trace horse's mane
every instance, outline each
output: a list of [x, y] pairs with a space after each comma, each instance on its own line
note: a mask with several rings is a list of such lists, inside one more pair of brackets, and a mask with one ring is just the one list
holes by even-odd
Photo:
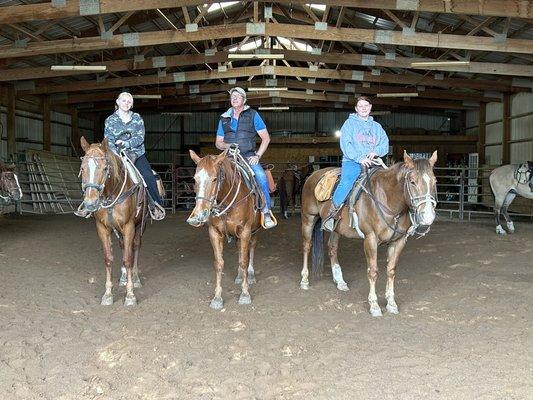
[[[404, 179], [409, 169], [403, 161], [401, 161], [394, 164], [387, 169], [382, 169], [378, 171], [375, 175], [376, 177], [381, 176], [394, 176], [397, 181]], [[432, 171], [428, 159], [415, 159], [414, 162], [414, 170], [421, 174], [428, 171]]]
[[114, 153], [109, 147], [107, 150], [107, 155], [110, 165], [110, 176], [109, 180], [111, 183], [110, 187], [114, 188], [122, 184], [124, 171], [123, 170], [123, 166], [119, 156]]
[[0, 162], [0, 173], [5, 172], [9, 172], [13, 171], [13, 167], [8, 165], [1, 161]]

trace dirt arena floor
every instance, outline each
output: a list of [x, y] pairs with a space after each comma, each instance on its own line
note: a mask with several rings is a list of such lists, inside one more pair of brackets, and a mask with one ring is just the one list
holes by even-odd
[[[437, 221], [427, 238], [409, 240], [399, 264], [396, 291], [400, 314], [372, 318], [367, 310], [368, 285], [361, 241], [343, 240], [340, 249], [340, 259], [350, 291], [341, 293], [332, 282], [330, 270], [321, 280], [312, 279], [310, 291], [299, 290], [301, 260], [299, 218], [281, 222], [276, 230], [262, 233], [257, 253], [256, 268], [258, 283], [251, 288], [253, 306], [236, 305], [239, 288], [232, 283], [236, 273], [236, 247], [226, 246], [226, 274], [224, 278], [224, 310], [216, 312], [208, 308], [213, 292], [212, 254], [205, 228], [196, 229], [185, 224], [186, 214], [177, 214], [147, 228], [141, 254], [141, 278], [144, 286], [136, 291], [139, 304], [134, 308], [123, 307], [124, 289], [115, 286], [115, 304], [107, 308], [99, 305], [104, 290], [105, 272], [93, 220], [82, 220], [72, 216], [11, 216], [0, 220], [0, 399], [465, 399], [533, 399], [532, 319], [531, 315], [533, 272], [533, 223], [517, 222], [515, 235], [496, 237], [491, 221], [471, 223]], [[378, 289], [382, 308], [385, 276], [380, 274]], [[385, 249], [380, 249], [380, 265], [383, 272]], [[117, 255], [115, 278], [120, 269]]]

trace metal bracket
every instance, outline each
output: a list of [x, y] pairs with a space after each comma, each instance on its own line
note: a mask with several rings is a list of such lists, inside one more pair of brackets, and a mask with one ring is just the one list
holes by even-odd
[[197, 32], [198, 30], [198, 24], [196, 23], [189, 23], [191, 24], [186, 24], [185, 28], [186, 32]]
[[131, 33], [123, 34], [123, 43], [124, 47], [134, 47], [139, 46], [139, 34], [138, 32], [135, 32]]
[[265, 23], [247, 23], [246, 26], [246, 35], [261, 35], [265, 34]]
[[315, 30], [326, 31], [328, 29], [328, 25], [327, 22], [315, 22]]
[[375, 65], [376, 57], [375, 55], [363, 54], [362, 57], [362, 65], [367, 66], [373, 66]]
[[98, 0], [79, 0], [79, 11], [81, 16], [100, 14], [100, 1]]
[[184, 82], [186, 80], [185, 77], [185, 73], [183, 72], [172, 73], [173, 77], [173, 81], [176, 82]]
[[351, 79], [354, 80], [358, 80], [362, 81], [364, 78], [364, 72], [360, 71], [352, 71], [352, 75]]
[[155, 68], [164, 68], [167, 66], [166, 62], [166, 58], [167, 57], [163, 56], [152, 57], [152, 66]]

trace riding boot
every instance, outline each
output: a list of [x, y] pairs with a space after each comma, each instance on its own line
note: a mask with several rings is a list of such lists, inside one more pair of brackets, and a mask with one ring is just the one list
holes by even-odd
[[272, 214], [271, 210], [267, 210], [269, 211], [262, 213], [262, 227], [265, 229], [269, 229], [274, 227], [277, 226], [277, 221], [273, 214]]
[[149, 204], [149, 212], [152, 219], [157, 221], [162, 220], [166, 217], [166, 212], [164, 208], [161, 205], [154, 201], [150, 201]]
[[343, 204], [342, 204], [337, 207], [336, 208], [333, 202], [331, 202], [330, 208], [326, 217], [323, 219], [321, 229], [329, 232], [333, 232], [334, 231], [338, 221], [338, 217], [342, 208]]

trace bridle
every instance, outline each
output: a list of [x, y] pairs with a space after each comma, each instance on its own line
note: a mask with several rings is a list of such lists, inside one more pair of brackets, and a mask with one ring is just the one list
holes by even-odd
[[[230, 188], [225, 196], [222, 200], [218, 201], [219, 192], [225, 180], [225, 175], [221, 165], [217, 172], [217, 186], [212, 196], [208, 197], [195, 195], [196, 200], [203, 200], [209, 203], [210, 209], [210, 214], [214, 216], [219, 217], [223, 215], [250, 195], [252, 192], [237, 202], [236, 201], [241, 189], [242, 180], [240, 174], [239, 168], [237, 164], [237, 159], [240, 158], [244, 163], [244, 159], [240, 154], [238, 149], [231, 149], [231, 148], [225, 151], [231, 157], [233, 157], [233, 161], [231, 161], [232, 166], [231, 183]], [[232, 198], [226, 206], [223, 205], [230, 197], [230, 196], [233, 191], [235, 192]]]
[[[392, 235], [387, 242], [390, 242], [396, 233], [401, 236], [407, 235], [408, 236], [418, 235], [418, 238], [426, 235], [430, 231], [431, 225], [421, 225], [419, 222], [419, 212], [418, 210], [421, 205], [429, 203], [433, 207], [437, 205], [436, 198], [429, 187], [427, 193], [417, 196], [414, 195], [410, 187], [410, 174], [413, 172], [409, 170], [404, 174], [404, 193], [407, 193], [407, 204], [410, 206], [408, 211], [411, 224], [410, 228], [404, 231], [398, 229], [399, 222], [401, 215], [405, 212], [395, 213], [392, 211], [384, 204], [378, 200], [372, 192], [370, 177], [367, 178], [366, 185], [362, 186], [363, 191], [372, 199], [375, 204], [380, 216], [387, 226], [387, 227], [393, 231]], [[385, 217], [384, 213], [386, 213], [394, 217], [394, 225], [390, 224]]]
[[[98, 161], [105, 160], [105, 165], [103, 174], [104, 178], [102, 183], [98, 183], [90, 181], [82, 181], [82, 191], [84, 195], [88, 189], [93, 188], [97, 190], [99, 194], [98, 205], [98, 209], [102, 208], [107, 209], [113, 207], [121, 197], [123, 193], [127, 180], [127, 176], [128, 172], [126, 167], [124, 164], [124, 175], [123, 180], [120, 191], [113, 201], [109, 201], [109, 199], [107, 199], [102, 202], [100, 198], [105, 188], [105, 184], [111, 176], [112, 172], [112, 165], [107, 154], [104, 156], [85, 156], [81, 157], [82, 162], [78, 176], [79, 178], [82, 174], [83, 168], [83, 162], [88, 158], [87, 160], [93, 160], [98, 166]], [[123, 163], [122, 157], [120, 157]]]

